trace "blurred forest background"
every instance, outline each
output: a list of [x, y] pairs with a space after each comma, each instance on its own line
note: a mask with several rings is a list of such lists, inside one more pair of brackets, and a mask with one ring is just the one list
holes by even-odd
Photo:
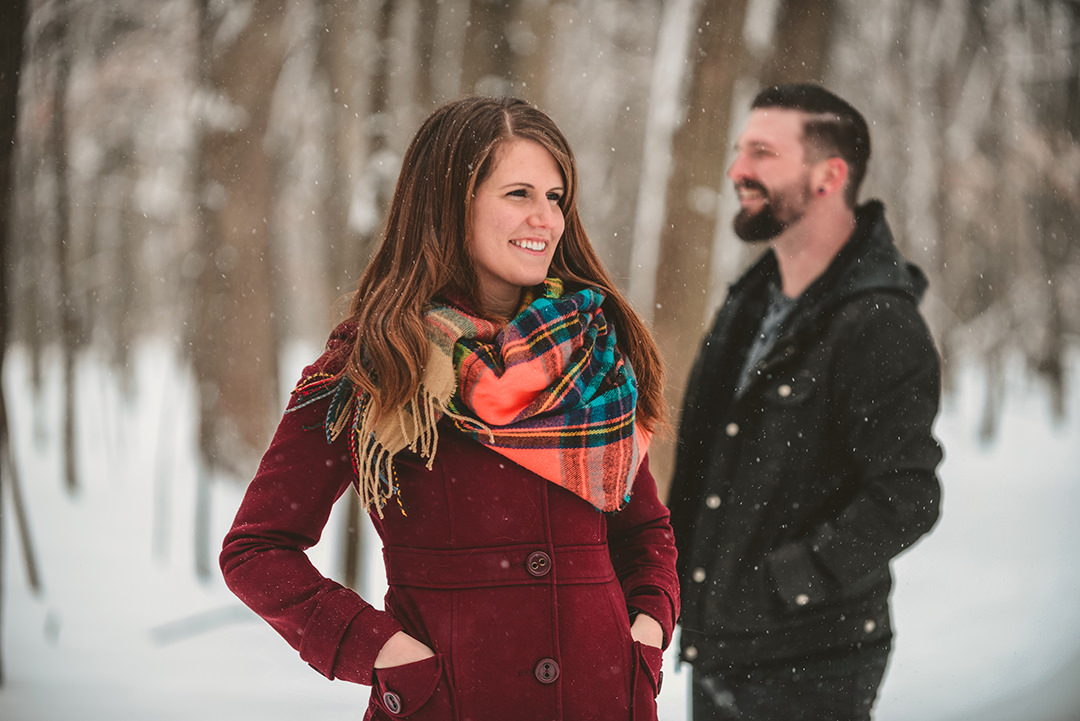
[[[107, 357], [121, 382], [130, 375], [133, 349], [148, 337], [170, 343], [189, 369], [200, 412], [200, 483], [248, 482], [296, 378], [283, 359], [298, 342], [316, 354], [374, 247], [404, 148], [422, 119], [439, 103], [466, 94], [513, 94], [534, 102], [561, 124], [580, 162], [582, 216], [595, 246], [657, 336], [669, 364], [668, 396], [675, 410], [701, 334], [732, 280], [758, 252], [736, 241], [729, 229], [736, 202], [724, 172], [750, 99], [765, 83], [819, 81], [850, 100], [870, 121], [875, 148], [862, 198], [881, 197], [903, 253], [926, 269], [932, 284], [924, 307], [945, 361], [946, 394], [961, 364], [977, 363], [989, 370], [979, 435], [990, 442], [1005, 404], [999, 368], [1009, 354], [1021, 354], [1045, 390], [1048, 413], [1060, 415], [1063, 384], [1074, 382], [1066, 353], [1080, 331], [1080, 3], [1074, 0], [520, 0], [6, 0], [0, 10], [2, 116], [0, 341], [28, 348], [38, 373], [47, 358], [60, 358], [67, 393], [65, 484], [74, 492], [80, 485], [74, 386], [81, 357]], [[672, 441], [660, 439], [653, 454], [658, 480], [666, 488]], [[197, 572], [211, 574], [218, 541], [202, 535]], [[354, 580], [358, 554], [346, 559], [342, 581]], [[195, 523], [206, 524], [205, 501]]]

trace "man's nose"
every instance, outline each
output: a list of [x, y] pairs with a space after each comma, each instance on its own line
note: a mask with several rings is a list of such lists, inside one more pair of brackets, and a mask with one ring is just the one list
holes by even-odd
[[731, 164], [728, 168], [726, 174], [729, 179], [736, 182], [747, 176], [746, 162], [742, 153], [737, 153]]

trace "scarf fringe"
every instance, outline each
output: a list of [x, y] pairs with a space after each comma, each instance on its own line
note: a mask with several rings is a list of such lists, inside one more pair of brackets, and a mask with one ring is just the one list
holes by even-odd
[[393, 454], [370, 438], [362, 450], [362, 453], [352, 452], [357, 479], [355, 484], [360, 498], [362, 508], [366, 511], [374, 510], [381, 519], [383, 516], [383, 508], [389, 499], [397, 494], [397, 488], [394, 482]]
[[[363, 509], [375, 511], [381, 519], [386, 504], [392, 498], [397, 498], [400, 507], [401, 501], [392, 460], [400, 450], [407, 449], [424, 459], [427, 469], [432, 469], [438, 443], [438, 422], [443, 412], [441, 400], [421, 386], [416, 396], [386, 418], [374, 423], [369, 401], [356, 404], [355, 393], [348, 406], [352, 418], [351, 451], [357, 478], [357, 488]], [[336, 425], [343, 425], [339, 419]]]
[[[328, 411], [327, 438], [329, 443], [334, 442], [349, 425], [359, 402], [358, 398], [359, 394], [352, 386], [348, 379], [343, 377]], [[343, 404], [340, 400], [345, 390], [349, 391]]]
[[382, 518], [384, 505], [394, 496], [402, 506], [392, 461], [399, 451], [407, 449], [424, 458], [428, 469], [432, 468], [438, 442], [437, 424], [444, 410], [442, 400], [422, 385], [413, 399], [375, 425], [372, 415], [370, 398], [353, 384], [348, 377], [317, 373], [301, 381], [293, 392], [293, 400], [286, 412], [292, 412], [329, 397], [330, 401], [324, 426], [328, 443], [334, 443], [345, 431], [356, 478], [355, 485], [365, 511], [374, 511]]

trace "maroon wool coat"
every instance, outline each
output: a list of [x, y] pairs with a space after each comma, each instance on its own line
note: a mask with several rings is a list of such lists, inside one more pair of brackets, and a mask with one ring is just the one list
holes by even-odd
[[[374, 686], [365, 720], [405, 719], [449, 721], [622, 720], [655, 719], [662, 652], [631, 640], [630, 613], [645, 612], [663, 626], [665, 647], [671, 638], [679, 604], [673, 536], [646, 459], [635, 480], [631, 500], [623, 510], [609, 515], [461, 434], [444, 418], [432, 470], [416, 457], [401, 453], [395, 463], [405, 513], [392, 501], [373, 522], [383, 542], [389, 587], [383, 611], [319, 573], [303, 552], [318, 541], [332, 507], [355, 479], [344, 435], [330, 445], [322, 428], [328, 400], [285, 414], [224, 542], [220, 560], [227, 586], [286, 639], [310, 665], [325, 676]], [[375, 672], [374, 658], [388, 638], [401, 629], [433, 648], [435, 658]], [[330, 360], [348, 339], [335, 335], [326, 354], [304, 374], [334, 369]]]

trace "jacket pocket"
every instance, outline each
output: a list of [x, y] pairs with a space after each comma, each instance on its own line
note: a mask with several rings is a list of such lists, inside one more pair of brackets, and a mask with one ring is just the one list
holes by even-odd
[[656, 698], [661, 688], [663, 675], [662, 671], [663, 653], [661, 649], [635, 641], [633, 645], [634, 650], [635, 666], [633, 677], [632, 702], [632, 721], [654, 721], [657, 717]]
[[381, 721], [392, 719], [408, 719], [414, 721], [450, 721], [454, 718], [451, 692], [442, 655], [438, 654], [432, 657], [404, 665], [376, 670], [368, 712], [364, 720]]

